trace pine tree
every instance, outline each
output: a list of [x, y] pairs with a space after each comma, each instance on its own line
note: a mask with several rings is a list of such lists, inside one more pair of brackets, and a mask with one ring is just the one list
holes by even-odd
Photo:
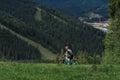
[[120, 58], [119, 60], [120, 56], [120, 0], [109, 0], [109, 9], [110, 19], [110, 23], [109, 30], [111, 30], [107, 33], [105, 41], [105, 54], [103, 59], [103, 63], [108, 64], [120, 64]]

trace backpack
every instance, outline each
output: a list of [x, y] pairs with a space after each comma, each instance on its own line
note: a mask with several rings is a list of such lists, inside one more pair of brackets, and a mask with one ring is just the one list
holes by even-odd
[[68, 50], [67, 52], [69, 56], [73, 56], [73, 54], [71, 50]]

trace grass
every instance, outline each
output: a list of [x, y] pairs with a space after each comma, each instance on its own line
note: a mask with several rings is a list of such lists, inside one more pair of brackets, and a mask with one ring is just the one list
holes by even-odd
[[6, 62], [7, 63], [1, 62], [0, 65], [0, 80], [120, 80], [120, 76], [119, 78], [120, 72], [120, 66], [103, 66], [97, 65], [99, 66], [93, 65], [78, 65], [70, 66], [62, 64], [52, 64], [36, 63], [18, 63], [8, 62], [10, 63]]

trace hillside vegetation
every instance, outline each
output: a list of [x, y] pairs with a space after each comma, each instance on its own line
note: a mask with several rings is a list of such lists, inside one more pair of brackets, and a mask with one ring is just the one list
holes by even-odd
[[30, 45], [26, 42], [25, 42], [18, 37], [16, 36], [18, 35], [14, 35], [9, 31], [5, 28], [4, 27], [4, 26], [0, 24], [0, 43], [1, 41], [0, 46], [0, 60], [39, 60], [41, 59], [41, 55], [39, 51], [36, 49], [38, 48], [36, 48], [31, 45]]
[[[40, 5], [36, 3], [32, 0], [11, 0], [13, 1], [7, 0], [1, 0], [0, 3], [0, 24], [4, 25], [6, 27], [11, 30], [27, 39], [33, 43], [31, 46], [35, 43], [34, 49], [35, 48], [39, 51], [41, 55], [43, 55], [42, 57], [46, 55], [49, 59], [50, 55], [55, 57], [55, 53], [59, 53], [61, 49], [64, 45], [68, 44], [72, 46], [73, 51], [76, 53], [79, 51], [84, 51], [88, 53], [88, 55], [92, 56], [95, 54], [103, 55], [102, 54], [102, 53], [104, 50], [104, 46], [102, 42], [102, 39], [103, 41], [105, 35], [103, 32], [93, 28], [94, 27], [85, 24], [75, 19], [73, 19], [67, 16], [65, 16], [58, 11], [47, 7], [45, 6]], [[25, 40], [22, 39], [23, 42], [26, 42]], [[36, 48], [35, 46], [39, 46], [39, 48]], [[11, 45], [11, 43], [8, 43], [8, 45]], [[14, 52], [14, 47], [13, 50]], [[44, 59], [46, 59], [45, 57]], [[17, 55], [17, 52], [16, 53]]]

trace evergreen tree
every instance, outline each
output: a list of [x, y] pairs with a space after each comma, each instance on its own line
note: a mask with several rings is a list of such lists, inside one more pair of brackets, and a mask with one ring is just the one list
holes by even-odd
[[109, 30], [111, 30], [107, 33], [105, 41], [105, 46], [106, 50], [105, 48], [105, 54], [103, 60], [104, 63], [109, 64], [119, 64], [120, 62], [120, 58], [119, 60], [120, 56], [120, 0], [109, 0], [109, 9], [110, 19], [110, 23]]

